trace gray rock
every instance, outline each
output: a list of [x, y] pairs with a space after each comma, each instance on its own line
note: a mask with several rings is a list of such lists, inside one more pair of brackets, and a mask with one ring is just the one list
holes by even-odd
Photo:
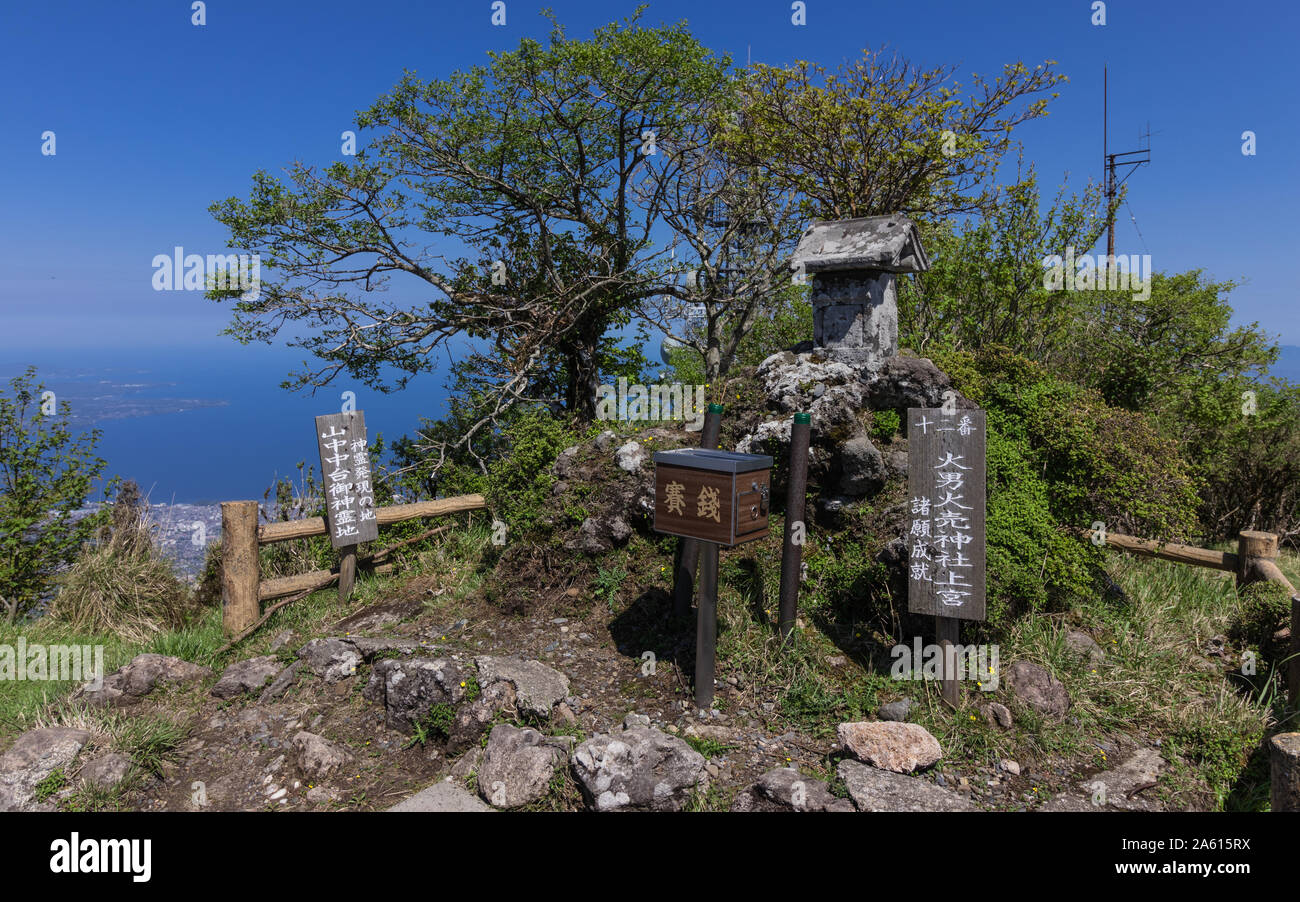
[[905, 722], [909, 715], [913, 702], [909, 697], [902, 700], [881, 705], [876, 712], [879, 719], [887, 721]]
[[460, 667], [448, 659], [419, 657], [407, 659], [385, 659], [375, 664], [370, 680], [362, 694], [365, 698], [385, 705], [387, 726], [409, 734], [414, 731], [414, 725], [427, 717], [432, 706], [436, 704], [459, 704], [466, 694], [466, 675]]
[[480, 796], [496, 808], [516, 808], [544, 797], [562, 754], [554, 747], [544, 744], [544, 738], [538, 731], [528, 728], [520, 729], [508, 724], [498, 724], [491, 731], [477, 775]]
[[393, 812], [484, 812], [494, 810], [479, 800], [462, 787], [452, 782], [442, 782], [431, 785], [387, 810]]
[[291, 743], [296, 755], [296, 764], [299, 772], [305, 780], [321, 781], [341, 772], [354, 761], [354, 756], [344, 747], [315, 734], [305, 731], [301, 731], [293, 736]]
[[1087, 633], [1077, 630], [1071, 630], [1066, 633], [1064, 641], [1068, 649], [1080, 658], [1086, 658], [1090, 665], [1095, 665], [1101, 662], [1105, 656], [1104, 652], [1095, 640]]
[[[649, 728], [651, 725], [651, 720], [649, 716], [643, 714], [633, 713], [628, 713], [624, 718], [622, 725], [624, 730], [637, 727], [642, 727]], [[695, 729], [691, 726], [688, 731]]]
[[296, 683], [298, 672], [304, 667], [304, 662], [299, 660], [283, 668], [261, 694], [258, 700], [258, 704], [266, 704], [282, 696], [290, 687]]
[[1063, 684], [1040, 666], [1027, 661], [1020, 660], [1012, 663], [1004, 674], [1006, 683], [1016, 697], [1035, 710], [1046, 715], [1061, 717], [1069, 710], [1070, 702], [1068, 692]]
[[130, 759], [118, 753], [107, 752], [88, 761], [81, 767], [80, 776], [83, 781], [99, 788], [108, 789], [118, 785], [127, 777], [132, 767]]
[[211, 691], [212, 695], [218, 698], [227, 699], [250, 692], [260, 690], [268, 681], [272, 681], [282, 669], [279, 659], [274, 656], [260, 656], [231, 664]]
[[615, 453], [615, 459], [620, 469], [633, 474], [638, 471], [647, 459], [647, 453], [637, 441], [629, 441], [620, 447]]
[[498, 680], [510, 681], [515, 687], [520, 711], [541, 718], [549, 718], [553, 706], [567, 695], [569, 690], [569, 679], [564, 674], [537, 661], [527, 661], [517, 657], [484, 656], [475, 657], [480, 684], [485, 685]]
[[52, 810], [54, 806], [36, 801], [36, 786], [56, 770], [69, 767], [90, 737], [89, 732], [63, 727], [49, 727], [32, 730], [21, 734], [0, 758], [0, 811]]
[[422, 611], [424, 605], [422, 600], [414, 600], [390, 602], [372, 605], [339, 621], [333, 628], [336, 632], [353, 633], [369, 631], [386, 625], [398, 623], [416, 616]]
[[576, 535], [569, 537], [566, 541], [566, 547], [589, 554], [602, 554], [626, 542], [633, 532], [631, 527], [622, 516], [593, 516], [585, 519]]
[[883, 457], [865, 434], [859, 434], [845, 442], [840, 449], [840, 460], [841, 474], [838, 487], [839, 492], [848, 496], [860, 496], [877, 493], [885, 484], [888, 474]]
[[915, 724], [885, 721], [871, 722], [841, 723], [837, 729], [837, 736], [842, 746], [857, 759], [879, 768], [900, 773], [907, 773], [931, 766], [942, 757], [942, 750], [937, 740], [924, 728]]
[[1079, 784], [1083, 788], [1091, 792], [1098, 791], [1098, 783], [1105, 785], [1105, 794], [1108, 800], [1114, 803], [1121, 803], [1136, 789], [1152, 786], [1157, 783], [1165, 766], [1165, 762], [1159, 753], [1151, 749], [1139, 749], [1118, 766], [1095, 775]]
[[308, 668], [328, 682], [336, 682], [355, 675], [357, 667], [362, 663], [362, 657], [353, 643], [339, 638], [322, 638], [309, 641], [299, 650], [298, 655]]
[[291, 630], [284, 630], [274, 637], [268, 649], [274, 653], [287, 646], [293, 640], [295, 633]]
[[1012, 715], [1009, 709], [1001, 703], [994, 702], [980, 707], [980, 711], [990, 726], [995, 725], [1005, 729], [1010, 729], [1014, 723]]
[[160, 686], [171, 685], [183, 685], [207, 678], [212, 672], [209, 668], [193, 664], [177, 657], [147, 653], [139, 655], [119, 670], [103, 679], [101, 689], [90, 688], [91, 684], [87, 684], [75, 692], [72, 697], [95, 707], [109, 706], [122, 707], [133, 704]]
[[514, 705], [516, 701], [516, 692], [512, 683], [502, 680], [490, 684], [482, 690], [479, 696], [471, 702], [465, 703], [457, 710], [454, 722], [451, 728], [445, 750], [448, 755], [454, 755], [476, 743], [488, 726], [498, 714]]
[[963, 797], [920, 778], [906, 776], [879, 769], [856, 761], [845, 759], [839, 763], [836, 771], [847, 787], [855, 805], [859, 811], [893, 812], [898, 811], [966, 811], [975, 810], [973, 805]]
[[413, 654], [424, 647], [418, 640], [391, 636], [381, 636], [379, 637], [353, 637], [348, 640], [357, 650], [365, 661], [369, 662], [377, 656], [390, 654], [403, 655]]
[[755, 790], [764, 798], [785, 808], [796, 811], [854, 811], [854, 806], [848, 800], [836, 798], [829, 790], [826, 782], [802, 775], [796, 768], [775, 768], [762, 774], [755, 785]]
[[[930, 408], [941, 406], [944, 392], [953, 389], [949, 378], [928, 359], [904, 356], [894, 356], [886, 360], [875, 378], [866, 388], [866, 401], [873, 410], [900, 409], [913, 407]], [[972, 408], [973, 404], [958, 394], [956, 406], [960, 409]]]
[[629, 809], [652, 810], [680, 810], [696, 786], [707, 783], [704, 758], [682, 740], [652, 728], [635, 727], [614, 735], [598, 734], [579, 745], [572, 757], [573, 772], [590, 807], [598, 811]]

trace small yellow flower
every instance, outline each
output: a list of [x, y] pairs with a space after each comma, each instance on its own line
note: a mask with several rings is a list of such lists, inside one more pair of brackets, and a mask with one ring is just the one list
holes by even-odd
[[466, 682], [462, 680], [460, 684], [461, 688], [465, 688], [466, 686]]

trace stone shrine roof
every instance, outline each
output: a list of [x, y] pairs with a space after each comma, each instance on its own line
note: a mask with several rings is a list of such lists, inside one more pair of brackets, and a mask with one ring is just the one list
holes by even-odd
[[833, 221], [814, 220], [801, 238], [793, 256], [792, 265], [796, 268], [802, 265], [806, 272], [859, 271], [883, 271], [899, 273], [920, 272], [930, 269], [930, 264], [920, 242], [919, 232], [915, 224], [904, 214]]

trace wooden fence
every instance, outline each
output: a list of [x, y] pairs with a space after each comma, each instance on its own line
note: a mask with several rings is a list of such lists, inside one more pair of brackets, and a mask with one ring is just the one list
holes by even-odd
[[[1279, 552], [1278, 536], [1269, 532], [1243, 531], [1238, 534], [1238, 551], [1234, 553], [1177, 544], [1171, 544], [1119, 534], [1105, 533], [1106, 544], [1146, 556], [1234, 573], [1238, 587], [1264, 581], [1276, 583], [1286, 588], [1291, 597], [1290, 639], [1289, 664], [1287, 671], [1288, 696], [1292, 707], [1300, 708], [1300, 593], [1275, 563]], [[1076, 530], [1090, 539], [1094, 536], [1093, 530]]]
[[[378, 573], [390, 572], [393, 564], [382, 561], [395, 549], [413, 540], [383, 549], [358, 562], [354, 547], [340, 550], [340, 560], [335, 568], [268, 580], [260, 578], [259, 546], [329, 534], [325, 518], [319, 517], [257, 525], [258, 503], [254, 501], [222, 502], [222, 558], [221, 577], [224, 627], [227, 635], [239, 635], [251, 629], [259, 620], [262, 601], [317, 591], [338, 581], [342, 600], [350, 596], [358, 563]], [[417, 518], [435, 517], [460, 512], [487, 509], [483, 496], [475, 494], [422, 502], [376, 508], [376, 521], [380, 527]]]

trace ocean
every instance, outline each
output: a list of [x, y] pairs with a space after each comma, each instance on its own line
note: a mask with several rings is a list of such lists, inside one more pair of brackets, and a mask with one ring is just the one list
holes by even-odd
[[88, 351], [0, 351], [0, 375], [9, 394], [8, 380], [31, 364], [37, 367], [36, 378], [72, 407], [76, 432], [98, 427], [103, 433], [96, 452], [108, 462], [105, 475], [134, 479], [153, 503], [207, 505], [229, 500], [259, 500], [279, 476], [296, 475], [299, 460], [320, 471], [314, 435], [314, 415], [340, 412], [343, 391], [354, 391], [356, 409], [364, 411], [370, 441], [382, 434], [388, 441], [415, 432], [421, 417], [440, 418], [446, 414], [446, 395], [441, 374], [425, 374], [413, 380], [404, 391], [384, 395], [344, 376], [315, 395], [291, 392], [278, 386], [302, 357], [302, 353], [266, 345], [241, 346], [232, 341], [229, 346], [201, 349], [100, 349]]

